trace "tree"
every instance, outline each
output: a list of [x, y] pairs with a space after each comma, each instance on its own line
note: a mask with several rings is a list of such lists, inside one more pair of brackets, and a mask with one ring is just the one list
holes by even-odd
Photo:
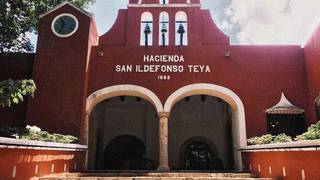
[[[9, 52], [32, 52], [34, 48], [29, 39], [26, 33], [37, 33], [37, 28], [39, 15], [44, 13], [55, 6], [61, 3], [66, 0], [2, 0], [0, 3], [0, 53]], [[85, 8], [95, 2], [95, 0], [68, 0], [80, 8]]]
[[12, 103], [17, 104], [24, 101], [24, 96], [29, 96], [29, 95], [33, 96], [35, 92], [36, 88], [36, 86], [33, 80], [16, 80], [8, 79], [10, 80], [1, 81], [0, 84], [0, 106], [6, 107], [10, 107]]

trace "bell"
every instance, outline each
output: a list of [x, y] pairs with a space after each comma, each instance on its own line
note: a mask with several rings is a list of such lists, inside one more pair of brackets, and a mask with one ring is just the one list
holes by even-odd
[[162, 23], [162, 26], [161, 33], [167, 33], [168, 31], [166, 26], [165, 23]]
[[184, 26], [181, 24], [180, 24], [177, 32], [180, 34], [184, 34], [185, 33]]
[[144, 32], [146, 34], [150, 34], [151, 32], [151, 30], [149, 24], [147, 23], [145, 27]]

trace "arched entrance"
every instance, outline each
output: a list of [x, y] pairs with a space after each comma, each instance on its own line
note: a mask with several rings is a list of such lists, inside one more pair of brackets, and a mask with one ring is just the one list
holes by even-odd
[[146, 149], [144, 143], [138, 138], [134, 136], [130, 135], [121, 135], [111, 140], [107, 147], [105, 148], [104, 157], [104, 169], [113, 170], [152, 170], [156, 168], [152, 161], [146, 158]]
[[[231, 111], [229, 105], [224, 101], [218, 98], [206, 95], [195, 95], [193, 96], [189, 96], [177, 102], [171, 110], [169, 124], [169, 154], [170, 166], [172, 169], [195, 170], [234, 170], [234, 165], [232, 135]], [[183, 158], [177, 159], [179, 148], [182, 147]], [[176, 162], [180, 160], [184, 163], [180, 165]], [[216, 150], [213, 153], [212, 149]]]
[[[230, 107], [232, 132], [232, 146], [235, 162], [235, 169], [241, 171], [242, 167], [241, 155], [238, 151], [238, 148], [242, 146], [246, 146], [245, 114], [243, 104], [239, 97], [231, 90], [217, 85], [209, 84], [192, 84], [179, 89], [169, 96], [165, 104], [164, 109], [160, 100], [154, 93], [147, 89], [139, 86], [131, 85], [123, 85], [113, 86], [99, 90], [92, 94], [87, 98], [86, 115], [86, 119], [84, 125], [84, 139], [87, 140], [89, 135], [91, 141], [87, 141], [89, 148], [89, 152], [87, 160], [87, 169], [91, 169], [94, 168], [95, 161], [91, 159], [96, 159], [95, 154], [96, 151], [92, 148], [96, 147], [95, 141], [100, 137], [90, 129], [90, 135], [88, 134], [89, 126], [89, 114], [91, 118], [95, 114], [90, 112], [95, 108], [97, 104], [109, 98], [123, 96], [135, 96], [146, 100], [154, 107], [156, 115], [154, 117], [158, 118], [159, 122], [158, 126], [153, 132], [159, 133], [157, 138], [158, 142], [158, 146], [159, 162], [154, 164], [159, 164], [158, 170], [169, 170], [168, 161], [168, 138], [170, 134], [168, 136], [168, 119], [171, 118], [170, 114], [173, 107], [177, 102], [189, 96], [198, 95], [206, 95], [219, 98], [226, 102]], [[125, 125], [129, 127], [131, 126]]]
[[218, 156], [218, 153], [215, 145], [207, 139], [206, 138], [198, 137], [194, 137], [184, 142], [184, 143], [181, 148], [180, 153], [180, 158], [181, 166], [185, 170], [223, 170], [224, 168], [221, 160]]
[[[246, 138], [245, 113], [243, 104], [239, 97], [231, 90], [224, 87], [212, 84], [203, 83], [201, 84], [196, 84], [188, 85], [179, 89], [169, 96], [164, 106], [164, 112], [171, 112], [169, 124], [171, 123], [173, 117], [172, 110], [176, 103], [180, 101], [185, 98], [197, 95], [205, 95], [213, 97], [217, 97], [225, 102], [229, 105], [230, 109], [230, 114], [232, 134], [231, 136], [232, 142], [232, 150], [234, 158], [234, 164], [235, 170], [242, 170], [242, 164], [241, 155], [239, 151], [238, 153], [238, 148], [242, 146], [246, 146]], [[169, 136], [169, 140], [170, 142], [170, 134]], [[169, 142], [169, 148], [171, 144]], [[198, 106], [194, 106], [195, 108]]]
[[[87, 127], [89, 134], [84, 134], [88, 137], [88, 146], [87, 169], [91, 170], [116, 169], [131, 169], [148, 170], [156, 164], [158, 160], [158, 142], [159, 137], [158, 130], [158, 121], [157, 117], [158, 111], [162, 111], [162, 104], [155, 94], [148, 90], [142, 87], [131, 85], [119, 85], [105, 88], [96, 92], [89, 96], [87, 104], [87, 115], [91, 114], [87, 118], [88, 124], [84, 126]], [[130, 147], [141, 152], [135, 154], [124, 147]], [[133, 165], [135, 161], [139, 161], [139, 166]], [[135, 138], [127, 136], [120, 136], [124, 134], [129, 134]], [[112, 158], [112, 154], [113, 156], [122, 158]], [[141, 146], [145, 147], [143, 152]], [[114, 151], [118, 150], [118, 154]], [[123, 155], [127, 153], [128, 156]]]

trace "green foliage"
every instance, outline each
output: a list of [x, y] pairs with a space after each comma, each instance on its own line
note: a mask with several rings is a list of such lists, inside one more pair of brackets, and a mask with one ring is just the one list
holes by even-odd
[[292, 137], [289, 136], [283, 133], [281, 134], [280, 134], [276, 136], [275, 135], [272, 142], [275, 143], [291, 142], [293, 141]]
[[8, 79], [10, 80], [2, 81], [0, 83], [0, 105], [4, 107], [10, 107], [12, 103], [17, 104], [24, 101], [24, 96], [28, 96], [30, 95], [33, 97], [34, 94], [36, 89], [36, 86], [33, 80], [16, 80]]
[[57, 133], [51, 134], [45, 131], [41, 131], [41, 129], [35, 126], [31, 127], [32, 126], [28, 126], [25, 128], [13, 127], [3, 126], [5, 127], [0, 127], [0, 136], [8, 137], [12, 137], [20, 139], [29, 140], [43, 141], [48, 142], [67, 143], [72, 143], [77, 142], [78, 138], [75, 137], [70, 135], [55, 134]]
[[301, 140], [311, 140], [320, 139], [320, 121], [315, 124], [312, 124], [308, 129], [308, 131], [302, 134], [297, 136], [297, 137], [294, 139], [298, 141]]
[[[34, 48], [26, 34], [28, 32], [35, 33], [38, 25], [39, 16], [55, 6], [63, 2], [64, 0], [7, 0], [2, 0], [0, 3], [0, 53], [7, 52], [31, 52]], [[68, 0], [71, 2], [78, 7], [85, 8], [96, 1], [94, 0]]]
[[268, 134], [258, 137], [253, 137], [247, 140], [248, 144], [251, 145], [259, 145], [275, 143], [292, 142], [292, 138], [291, 137], [284, 134], [280, 134], [276, 136], [274, 136], [270, 134]]
[[248, 144], [253, 145], [255, 145], [268, 144], [272, 142], [273, 136], [269, 134], [265, 135], [264, 135], [260, 137], [253, 137], [247, 140]]

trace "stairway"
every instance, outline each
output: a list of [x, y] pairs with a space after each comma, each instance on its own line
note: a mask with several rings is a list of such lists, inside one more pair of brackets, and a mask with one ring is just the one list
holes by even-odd
[[38, 180], [274, 180], [271, 178], [257, 178], [255, 175], [247, 173], [226, 173], [196, 172], [172, 172], [168, 173], [148, 172], [89, 172], [85, 173], [67, 173], [54, 177], [43, 177]]

